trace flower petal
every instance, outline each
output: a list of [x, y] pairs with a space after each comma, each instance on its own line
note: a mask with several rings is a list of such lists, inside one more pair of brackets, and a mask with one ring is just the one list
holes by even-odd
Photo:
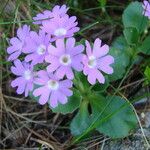
[[86, 39], [85, 45], [86, 43], [86, 54], [89, 56], [93, 55], [92, 54], [92, 52], [90, 44]]
[[113, 68], [109, 66], [110, 64], [114, 63], [114, 58], [110, 55], [106, 55], [108, 56], [103, 57], [98, 60], [98, 68], [104, 72], [108, 74], [112, 74], [113, 72]]
[[56, 92], [52, 92], [50, 98], [49, 102], [51, 107], [54, 108], [58, 106], [58, 97]]
[[39, 103], [42, 105], [46, 104], [47, 101], [48, 103], [50, 94], [51, 91], [46, 88], [45, 88], [41, 91], [43, 91], [39, 99]]

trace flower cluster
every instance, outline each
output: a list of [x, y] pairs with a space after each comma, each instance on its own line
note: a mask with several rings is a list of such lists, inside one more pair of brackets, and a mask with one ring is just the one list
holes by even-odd
[[[8, 60], [14, 62], [14, 66], [11, 67], [12, 73], [18, 77], [12, 81], [11, 86], [13, 87], [17, 87], [17, 93], [22, 95], [25, 91], [25, 96], [28, 96], [31, 91], [35, 97], [39, 97], [39, 103], [43, 105], [48, 102], [52, 108], [57, 107], [59, 103], [63, 104], [67, 103], [69, 97], [73, 95], [72, 89], [73, 85], [72, 79], [74, 79], [74, 71], [80, 72], [82, 71], [87, 76], [89, 83], [93, 85], [98, 81], [100, 83], [104, 83], [105, 81], [104, 75], [101, 73], [111, 74], [113, 73], [113, 69], [110, 65], [114, 62], [114, 58], [110, 55], [108, 55], [109, 47], [105, 43], [103, 46], [101, 40], [97, 38], [92, 47], [88, 41], [85, 42], [85, 46], [81, 44], [77, 44], [75, 38], [73, 37], [75, 33], [79, 31], [78, 23], [75, 16], [70, 17], [67, 13], [68, 9], [65, 4], [62, 6], [55, 6], [51, 11], [47, 10], [33, 18], [35, 22], [33, 23], [39, 26], [39, 32], [31, 31], [29, 26], [25, 25], [17, 30], [17, 36], [12, 38], [10, 41], [10, 47], [8, 47], [7, 51], [9, 55]], [[20, 55], [22, 55], [24, 59], [21, 63], [20, 59]]]
[[150, 2], [146, 0], [144, 0], [143, 5], [142, 5], [144, 10], [143, 13], [144, 15], [150, 19]]

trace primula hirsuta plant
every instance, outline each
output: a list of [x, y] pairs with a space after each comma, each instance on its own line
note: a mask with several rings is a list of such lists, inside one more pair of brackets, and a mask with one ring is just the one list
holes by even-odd
[[[83, 135], [94, 129], [111, 137], [116, 138], [127, 136], [136, 126], [137, 120], [130, 103], [114, 91], [107, 91], [111, 81], [122, 79], [127, 67], [136, 61], [130, 62], [131, 58], [136, 57], [142, 49], [144, 53], [148, 53], [143, 43], [147, 43], [148, 39], [146, 39], [139, 44], [138, 42], [139, 37], [148, 27], [148, 19], [150, 16], [150, 5], [148, 1], [144, 1], [144, 3], [136, 2], [131, 3], [126, 9], [123, 14], [124, 34], [117, 38], [110, 48], [107, 44], [104, 44], [100, 38], [96, 38], [93, 43], [83, 39], [79, 42], [77, 38], [75, 38], [79, 30], [77, 18], [76, 16], [69, 16], [67, 13], [69, 9], [66, 5], [59, 6], [57, 5], [51, 10], [46, 10], [42, 13], [37, 14], [33, 19], [33, 23], [39, 27], [39, 31], [32, 31], [29, 25], [24, 25], [17, 30], [16, 35], [17, 36], [10, 39], [10, 47], [8, 47], [7, 51], [9, 55], [8, 60], [13, 61], [14, 65], [11, 68], [11, 72], [17, 77], [11, 83], [12, 87], [16, 88], [17, 95], [25, 93], [25, 96], [30, 96], [42, 105], [47, 104], [51, 108], [53, 112], [57, 112], [65, 114], [72, 112], [78, 108], [78, 112], [71, 123], [71, 133], [76, 136]], [[138, 15], [138, 20], [132, 18], [137, 18]], [[129, 55], [134, 53], [134, 56]], [[129, 49], [132, 52], [128, 52]]]
[[[12, 87], [17, 87], [17, 94], [21, 94], [25, 93], [25, 96], [28, 96], [29, 92], [33, 92], [34, 97], [40, 96], [39, 101], [41, 105], [48, 103], [54, 108], [58, 106], [59, 103], [64, 104], [68, 102], [68, 97], [73, 96], [73, 86], [72, 81], [74, 78], [74, 72], [82, 72], [87, 76], [89, 83], [93, 85], [98, 81], [100, 85], [105, 83], [105, 78], [102, 73], [111, 74], [113, 73], [113, 69], [110, 65], [114, 63], [114, 58], [110, 55], [108, 55], [109, 50], [109, 46], [105, 44], [102, 45], [102, 41], [97, 38], [92, 47], [88, 41], [86, 41], [86, 46], [77, 43], [75, 38], [73, 37], [75, 32], [79, 31], [78, 23], [75, 16], [70, 16], [66, 13], [68, 9], [65, 4], [62, 6], [56, 6], [50, 11], [45, 11], [41, 14], [38, 14], [34, 19], [36, 24], [38, 24], [40, 28], [38, 32], [31, 31], [29, 26], [25, 25], [17, 30], [17, 36], [12, 38], [10, 41], [11, 45], [7, 50], [10, 55], [8, 60], [13, 61], [15, 66], [11, 67], [12, 74], [16, 74], [17, 78], [11, 82]], [[36, 71], [34, 68], [38, 67], [39, 63], [46, 67], [41, 70]], [[18, 57], [22, 54], [24, 54], [24, 60], [21, 62]], [[39, 88], [33, 88], [35, 84]], [[42, 19], [42, 21], [35, 21]], [[86, 51], [86, 53], [83, 52]]]

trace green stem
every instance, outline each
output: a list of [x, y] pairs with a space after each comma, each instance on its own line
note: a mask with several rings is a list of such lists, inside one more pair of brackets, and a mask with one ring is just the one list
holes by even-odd
[[76, 75], [73, 81], [73, 82], [76, 87], [78, 91], [79, 89], [79, 91], [82, 95], [84, 92], [84, 87], [80, 80]]

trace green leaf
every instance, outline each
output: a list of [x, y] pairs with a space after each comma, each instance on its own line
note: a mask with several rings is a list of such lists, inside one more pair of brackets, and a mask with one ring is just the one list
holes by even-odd
[[84, 45], [86, 40], [83, 38], [78, 42], [76, 42], [76, 45], [80, 45], [80, 44]]
[[130, 57], [129, 56], [127, 53], [128, 50], [126, 49], [119, 49], [112, 47], [110, 50], [110, 56], [111, 54], [114, 58], [114, 64], [111, 65], [114, 70], [113, 74], [109, 75], [109, 79], [110, 81], [114, 81], [122, 78], [124, 74], [126, 71], [126, 67], [128, 66]]
[[147, 66], [144, 72], [144, 74], [150, 83], [150, 67]]
[[107, 0], [98, 0], [100, 4], [101, 7], [105, 7], [106, 6]]
[[150, 36], [147, 36], [140, 47], [139, 46], [138, 51], [148, 55], [150, 55]]
[[125, 28], [132, 27], [136, 28], [139, 33], [143, 32], [146, 28], [148, 24], [148, 18], [143, 15], [144, 9], [143, 11], [142, 4], [143, 3], [137, 2], [134, 2], [130, 3], [128, 7], [124, 10], [123, 17], [123, 23]]
[[137, 43], [138, 41], [139, 34], [136, 28], [132, 27], [127, 27], [129, 28], [125, 28], [123, 32], [127, 42], [128, 42], [129, 45], [132, 45]]
[[[101, 115], [97, 121], [97, 128], [96, 128], [99, 132], [109, 136], [112, 138], [120, 138], [128, 136], [131, 131], [135, 128], [137, 124], [137, 120], [132, 108], [130, 104], [122, 98], [118, 96], [113, 96], [115, 97], [110, 96], [105, 99], [98, 95], [94, 95], [91, 102], [92, 112], [93, 120], [98, 117], [100, 113]], [[104, 110], [105, 106], [107, 108]], [[122, 107], [125, 106], [126, 104], [126, 107]], [[115, 111], [120, 110], [117, 112]], [[102, 123], [103, 118], [104, 120]], [[109, 105], [106, 104], [110, 103], [109, 104]], [[103, 113], [100, 112], [103, 111]], [[105, 117], [106, 119], [104, 119]], [[101, 123], [98, 123], [99, 122]]]
[[[102, 95], [94, 93], [88, 98], [90, 99], [91, 113], [90, 115], [89, 115], [87, 106], [82, 105], [86, 107], [82, 108], [79, 109], [84, 111], [81, 113], [83, 113], [86, 119], [85, 120], [79, 114], [78, 118], [74, 122], [76, 126], [73, 129], [75, 133], [77, 132], [79, 136], [76, 137], [75, 142], [77, 142], [85, 137], [91, 131], [95, 129], [96, 129], [100, 132], [111, 137], [112, 138], [120, 138], [128, 136], [131, 131], [136, 127], [137, 123], [136, 115], [135, 115], [133, 110], [129, 102], [118, 96], [110, 96], [106, 98], [102, 97]], [[81, 120], [80, 122], [80, 117], [82, 118]]]
[[80, 94], [77, 90], [73, 90], [73, 94], [74, 92], [73, 96], [69, 97], [68, 98], [68, 102], [65, 104], [60, 104], [60, 102], [56, 108], [53, 108], [49, 106], [52, 110], [54, 112], [60, 113], [64, 114], [71, 113], [75, 110], [80, 106], [81, 98]]
[[116, 39], [112, 44], [112, 48], [113, 47], [117, 49], [124, 50], [128, 48], [128, 43], [127, 43], [125, 38], [122, 36], [121, 36], [117, 38]]
[[70, 126], [71, 132], [74, 136], [76, 136], [80, 135], [89, 127], [90, 121], [88, 109], [88, 102], [86, 101], [82, 101], [79, 111], [76, 115], [72, 121]]
[[109, 54], [110, 53], [114, 58], [114, 64], [110, 65], [113, 67], [114, 71], [114, 73], [110, 75], [109, 74], [109, 79], [110, 81], [114, 81], [120, 79], [121, 79], [126, 71], [126, 67], [128, 66], [130, 61], [130, 57], [132, 56], [132, 51], [128, 44], [126, 40], [123, 36], [121, 36], [117, 38], [116, 39], [112, 44], [112, 48], [111, 46]]

